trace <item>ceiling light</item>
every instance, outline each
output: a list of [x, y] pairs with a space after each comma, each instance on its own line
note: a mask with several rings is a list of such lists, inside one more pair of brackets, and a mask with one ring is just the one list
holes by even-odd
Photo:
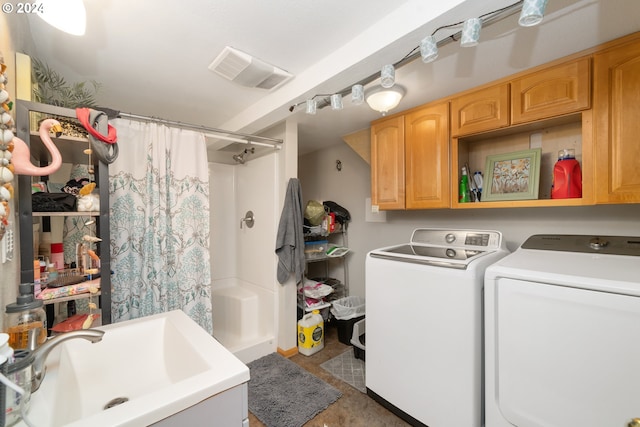
[[437, 43], [434, 36], [433, 35], [425, 37], [421, 42], [420, 47], [421, 56], [424, 63], [433, 62], [438, 56], [438, 50]]
[[56, 28], [69, 34], [81, 36], [85, 34], [86, 24], [86, 11], [83, 0], [67, 0], [62, 2], [51, 0], [41, 0], [37, 15], [46, 22]]
[[398, 106], [398, 105], [405, 93], [405, 89], [396, 85], [390, 88], [384, 88], [380, 86], [377, 86], [367, 91], [366, 95], [366, 102], [371, 108], [385, 115], [390, 110]]
[[463, 26], [460, 45], [463, 47], [472, 47], [478, 45], [480, 30], [482, 25], [482, 21], [478, 18], [470, 18], [465, 21]]
[[315, 99], [310, 99], [306, 100], [306, 114], [313, 115], [315, 115], [317, 111], [317, 104]]
[[342, 97], [341, 94], [332, 94], [330, 98], [331, 106], [332, 110], [341, 110], [343, 107]]
[[358, 105], [362, 104], [364, 101], [364, 86], [361, 84], [356, 84], [352, 86], [352, 93], [351, 97], [352, 101], [353, 104]]
[[522, 9], [521, 14], [518, 21], [520, 26], [528, 27], [529, 26], [534, 26], [540, 23], [543, 19], [544, 14], [545, 10], [548, 0], [524, 0]]
[[385, 88], [391, 88], [395, 83], [395, 69], [393, 65], [387, 64], [382, 67], [381, 72], [381, 86]]

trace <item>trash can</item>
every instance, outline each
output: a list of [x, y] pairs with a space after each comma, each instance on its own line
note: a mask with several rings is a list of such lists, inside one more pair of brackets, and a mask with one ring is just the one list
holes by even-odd
[[365, 318], [365, 300], [363, 297], [353, 296], [349, 296], [334, 301], [330, 310], [336, 321], [336, 325], [338, 330], [338, 338], [341, 343], [351, 345], [351, 340], [355, 323]]
[[351, 343], [354, 347], [354, 354], [355, 358], [365, 361], [365, 335], [366, 319], [362, 319], [354, 324], [353, 329], [353, 334], [351, 339]]

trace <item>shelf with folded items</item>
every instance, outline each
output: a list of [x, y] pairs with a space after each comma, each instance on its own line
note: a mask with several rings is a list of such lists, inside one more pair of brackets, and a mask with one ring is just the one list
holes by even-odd
[[[305, 281], [315, 282], [332, 288], [332, 292], [326, 295], [316, 304], [308, 304], [302, 294], [302, 290], [306, 284], [300, 285], [299, 292], [298, 305], [305, 312], [327, 309], [331, 306], [331, 302], [337, 291], [343, 296], [348, 295], [348, 267], [346, 259], [349, 252], [347, 245], [347, 227], [342, 227], [340, 223], [333, 232], [305, 232], [305, 258], [306, 262]], [[342, 281], [332, 277], [333, 272], [337, 276], [342, 278]]]

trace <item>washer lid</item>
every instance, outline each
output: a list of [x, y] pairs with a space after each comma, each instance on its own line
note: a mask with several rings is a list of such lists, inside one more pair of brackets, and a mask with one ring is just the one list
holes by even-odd
[[377, 249], [369, 253], [373, 258], [381, 258], [396, 261], [459, 269], [466, 269], [471, 262], [485, 255], [499, 251], [506, 251], [501, 233], [496, 231], [448, 229], [434, 229], [420, 228], [414, 230], [409, 243]]
[[473, 259], [474, 260], [484, 255], [496, 252], [497, 251], [483, 251], [461, 247], [448, 247], [412, 244], [403, 244], [374, 250], [369, 253], [371, 257], [385, 259], [398, 262], [403, 262], [433, 266], [458, 269], [466, 269]]
[[381, 249], [380, 252], [383, 252], [402, 255], [412, 255], [421, 257], [438, 258], [452, 260], [466, 260], [485, 252], [486, 251], [470, 250], [462, 248], [454, 248], [438, 247], [413, 244], [407, 244]]

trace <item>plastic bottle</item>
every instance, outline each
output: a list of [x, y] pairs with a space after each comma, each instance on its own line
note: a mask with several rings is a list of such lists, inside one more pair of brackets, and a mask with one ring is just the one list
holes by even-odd
[[460, 180], [459, 189], [459, 203], [466, 203], [471, 201], [469, 182], [469, 178], [467, 172], [466, 167], [462, 167], [462, 175]]
[[47, 326], [46, 315], [43, 305], [43, 301], [34, 298], [34, 283], [24, 283], [19, 285], [19, 294], [16, 302], [6, 306], [6, 332], [9, 336], [9, 345], [15, 350], [33, 350], [44, 343], [47, 338]]
[[482, 172], [478, 171], [477, 170], [474, 174], [474, 183], [475, 181], [478, 192], [477, 190], [477, 201], [481, 201], [482, 190], [483, 186], [483, 179]]
[[298, 322], [298, 348], [300, 353], [309, 356], [323, 349], [324, 345], [324, 320], [318, 309], [311, 312], [305, 315]]
[[554, 166], [553, 177], [553, 183], [551, 191], [551, 199], [572, 198], [582, 198], [582, 178], [580, 164], [575, 158], [575, 153], [573, 149], [564, 149], [559, 151], [558, 156], [558, 160]]
[[56, 270], [64, 270], [64, 250], [63, 243], [51, 243], [51, 261], [55, 266]]
[[28, 412], [30, 405], [32, 378], [32, 367], [35, 357], [32, 352], [21, 350], [14, 352], [8, 343], [9, 336], [5, 333], [0, 333], [0, 361], [6, 361], [6, 365], [0, 363], [0, 367], [6, 379], [19, 387], [23, 389], [24, 394], [19, 394], [15, 389], [5, 386], [4, 406], [5, 410], [4, 426], [9, 427], [17, 423], [22, 420], [21, 411], [21, 405], [24, 406], [24, 411]]

